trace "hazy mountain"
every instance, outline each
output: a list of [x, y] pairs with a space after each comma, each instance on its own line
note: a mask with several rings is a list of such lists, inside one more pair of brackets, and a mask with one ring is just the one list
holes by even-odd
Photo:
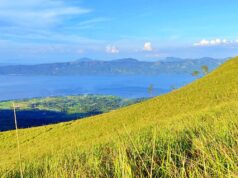
[[73, 62], [77, 62], [75, 63], [80, 62], [89, 62], [94, 60], [86, 57], [82, 58], [81, 58]]
[[152, 62], [140, 61], [136, 59], [130, 58], [119, 59], [110, 61], [97, 60], [93, 60], [88, 58], [83, 58], [72, 62], [56, 63], [46, 64], [26, 65], [0, 66], [0, 75], [155, 75], [163, 73], [191, 73], [192, 71], [200, 69], [201, 65], [207, 65], [211, 71], [212, 70], [227, 60], [225, 59], [202, 58], [200, 59], [184, 59], [178, 58], [170, 57], [160, 61]]

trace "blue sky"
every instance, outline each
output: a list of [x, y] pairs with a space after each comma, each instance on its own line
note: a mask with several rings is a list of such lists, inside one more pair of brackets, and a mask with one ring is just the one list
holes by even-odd
[[87, 57], [106, 60], [127, 57], [132, 57], [144, 60], [154, 60], [171, 56], [191, 58], [195, 58], [207, 56], [220, 58], [234, 56], [238, 54], [238, 13], [237, 9], [238, 5], [238, 0], [217, 0], [198, 0], [194, 1], [188, 0], [124, 0], [117, 1], [107, 0], [90, 1], [86, 0], [15, 0], [0, 0], [0, 62], [24, 62], [35, 63], [44, 62], [67, 61], [78, 59], [82, 57]]

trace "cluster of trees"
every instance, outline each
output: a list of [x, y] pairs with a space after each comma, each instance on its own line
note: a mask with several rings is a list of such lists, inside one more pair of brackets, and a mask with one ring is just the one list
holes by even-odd
[[209, 73], [209, 69], [208, 66], [204, 66], [206, 65], [202, 66], [201, 65], [201, 70], [196, 70], [192, 72], [192, 76], [197, 77], [201, 75], [207, 75]]

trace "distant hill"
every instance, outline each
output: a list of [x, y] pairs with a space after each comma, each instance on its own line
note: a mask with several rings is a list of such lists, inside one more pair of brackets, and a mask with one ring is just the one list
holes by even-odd
[[201, 66], [204, 65], [208, 66], [210, 70], [214, 69], [227, 60], [225, 59], [202, 58], [200, 59], [187, 59], [173, 58], [171, 57], [164, 60], [153, 62], [140, 61], [136, 59], [130, 58], [121, 59], [109, 61], [94, 60], [87, 58], [83, 58], [75, 61], [62, 63], [41, 64], [33, 65], [22, 65], [4, 66], [0, 66], [0, 75], [157, 75], [163, 73], [190, 73], [196, 70], [200, 69]]
[[89, 62], [93, 60], [89, 58], [84, 57], [86, 58], [81, 58], [77, 60], [74, 61], [74, 63], [77, 63], [80, 62], [78, 63], [83, 62]]

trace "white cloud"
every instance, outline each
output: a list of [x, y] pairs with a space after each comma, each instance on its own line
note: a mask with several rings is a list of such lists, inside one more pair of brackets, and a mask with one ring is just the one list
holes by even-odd
[[110, 45], [106, 46], [106, 51], [107, 53], [116, 54], [120, 52], [118, 48], [119, 47], [117, 47], [113, 45]]
[[108, 21], [110, 19], [106, 18], [99, 17], [92, 19], [91, 19], [84, 21], [80, 22], [76, 25], [81, 26], [91, 25], [96, 23]]
[[221, 45], [232, 44], [235, 42], [225, 39], [221, 39], [217, 38], [217, 39], [208, 40], [204, 39], [196, 43], [194, 43], [194, 46], [216, 46]]
[[144, 45], [143, 50], [146, 51], [153, 51], [152, 43], [150, 42], [146, 42]]
[[62, 22], [66, 16], [75, 16], [91, 12], [92, 10], [73, 5], [67, 4], [66, 1], [60, 0], [48, 1], [50, 0], [24, 0], [16, 1], [4, 0], [0, 0], [0, 21], [5, 23], [0, 27], [7, 26], [27, 27], [36, 28], [43, 27], [47, 27]]
[[0, 30], [1, 38], [4, 39], [21, 44], [23, 43], [27, 43], [31, 45], [30, 43], [42, 43], [46, 44], [53, 43], [71, 43], [84, 44], [84, 46], [89, 46], [93, 44], [101, 43], [101, 41], [87, 38], [79, 35], [78, 31], [82, 29], [89, 28], [89, 26], [93, 27], [94, 24], [108, 20], [101, 17], [92, 17], [88, 19], [73, 21], [68, 20], [75, 17], [79, 19], [82, 15], [93, 12], [91, 11], [93, 10], [79, 6], [76, 2], [61, 0], [21, 0], [17, 1], [11, 0], [0, 0]]

